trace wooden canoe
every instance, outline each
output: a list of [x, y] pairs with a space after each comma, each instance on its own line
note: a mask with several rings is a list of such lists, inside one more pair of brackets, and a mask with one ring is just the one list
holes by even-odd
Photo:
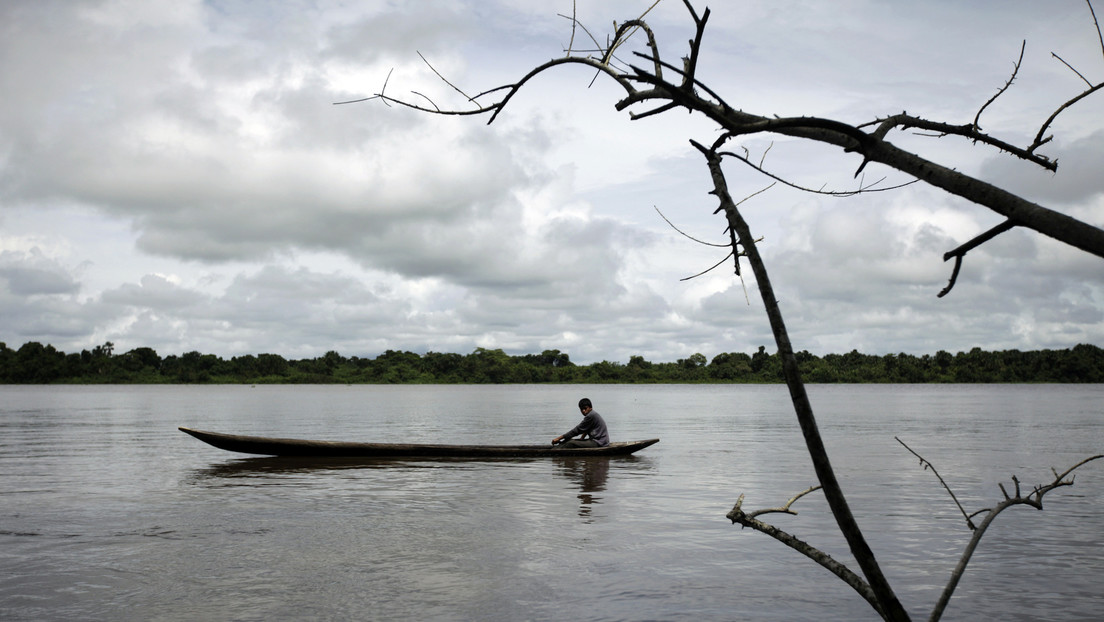
[[467, 445], [366, 443], [339, 441], [324, 441], [261, 437], [225, 434], [180, 427], [179, 430], [213, 446], [225, 450], [258, 455], [292, 457], [331, 458], [394, 458], [399, 457], [422, 458], [481, 458], [607, 456], [625, 456], [656, 443], [659, 439], [612, 443], [606, 447], [561, 449], [550, 445]]

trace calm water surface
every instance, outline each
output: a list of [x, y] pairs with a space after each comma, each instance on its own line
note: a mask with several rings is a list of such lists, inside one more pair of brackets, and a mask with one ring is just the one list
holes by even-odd
[[[816, 482], [785, 390], [782, 386], [542, 386], [216, 386], [0, 387], [0, 619], [7, 620], [874, 620], [870, 608], [832, 575], [762, 534], [732, 526], [724, 516], [741, 493], [747, 509], [776, 506]], [[1084, 457], [1104, 452], [1104, 386], [878, 386], [811, 386], [814, 408], [848, 498], [897, 594], [916, 620], [925, 619], [969, 535], [963, 519], [933, 476], [893, 438], [899, 436], [936, 465], [969, 512], [993, 505], [1014, 474], [1027, 486], [1045, 481]], [[1099, 461], [1079, 470], [1075, 485], [1048, 494], [1043, 513], [1021, 505], [1002, 514], [983, 542], [944, 620], [1098, 620], [1104, 608], [1104, 468]], [[660, 443], [631, 458], [488, 461], [405, 461], [310, 465], [267, 458], [245, 458], [212, 448], [175, 430], [177, 425], [248, 434], [340, 440], [476, 443], [544, 442], [577, 423], [577, 399], [592, 398], [618, 440], [661, 437]], [[821, 495], [814, 494], [797, 504], [798, 516], [773, 515], [771, 522], [850, 563]]]

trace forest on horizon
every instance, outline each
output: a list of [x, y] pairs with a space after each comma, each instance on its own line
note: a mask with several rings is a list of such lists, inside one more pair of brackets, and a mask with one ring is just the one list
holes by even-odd
[[[581, 365], [572, 362], [568, 353], [548, 349], [539, 354], [510, 355], [499, 349], [478, 348], [468, 355], [432, 352], [387, 351], [374, 358], [346, 357], [333, 350], [320, 357], [296, 360], [269, 353], [224, 358], [196, 351], [162, 357], [152, 348], [139, 347], [117, 355], [111, 342], [77, 353], [66, 353], [32, 340], [15, 350], [0, 341], [0, 383], [9, 384], [518, 384], [531, 383], [598, 384], [637, 383], [783, 383], [780, 358], [762, 346], [753, 355], [740, 352], [722, 353], [708, 359], [699, 352], [673, 362], [651, 362], [633, 355], [627, 363], [605, 361]], [[807, 383], [1104, 383], [1104, 349], [1088, 343], [1064, 349], [984, 351], [978, 348], [956, 353], [866, 355], [857, 351], [819, 356], [803, 351], [796, 354], [803, 377]]]

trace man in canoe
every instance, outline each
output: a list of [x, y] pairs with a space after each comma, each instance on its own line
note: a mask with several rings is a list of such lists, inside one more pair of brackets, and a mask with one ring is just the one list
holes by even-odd
[[[610, 441], [606, 424], [603, 418], [597, 412], [593, 410], [591, 400], [584, 398], [579, 401], [579, 407], [584, 419], [578, 425], [564, 434], [552, 440], [552, 445], [557, 445], [561, 448], [580, 448], [603, 447], [609, 445]], [[580, 436], [584, 437], [577, 440], [571, 440], [574, 436]]]

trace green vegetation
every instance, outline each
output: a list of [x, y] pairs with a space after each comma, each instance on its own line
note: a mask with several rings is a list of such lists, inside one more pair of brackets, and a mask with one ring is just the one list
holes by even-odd
[[[112, 342], [69, 355], [50, 346], [30, 341], [15, 351], [0, 342], [0, 383], [25, 384], [74, 383], [205, 383], [494, 384], [517, 383], [782, 383], [780, 358], [760, 346], [756, 353], [720, 353], [710, 361], [700, 353], [674, 362], [653, 363], [635, 355], [626, 363], [604, 361], [585, 365], [572, 364], [568, 354], [555, 350], [512, 357], [499, 349], [478, 348], [470, 354], [428, 352], [424, 354], [389, 350], [374, 359], [342, 356], [334, 350], [314, 359], [290, 360], [276, 354], [235, 356], [228, 360], [196, 351], [162, 357], [146, 346], [115, 355]], [[819, 357], [804, 351], [796, 353], [805, 380], [811, 383], [1011, 383], [1015, 382], [1104, 383], [1104, 348], [1084, 344], [1065, 350], [985, 352], [978, 348], [959, 353], [866, 355], [856, 351]]]

